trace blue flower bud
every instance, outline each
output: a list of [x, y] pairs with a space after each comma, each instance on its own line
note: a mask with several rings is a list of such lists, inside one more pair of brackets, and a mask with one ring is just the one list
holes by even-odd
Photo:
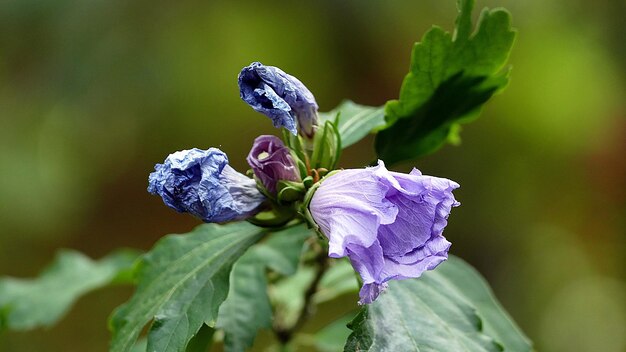
[[236, 171], [228, 165], [228, 159], [225, 153], [215, 147], [205, 150], [195, 149], [179, 151], [169, 155], [163, 164], [156, 164], [155, 171], [150, 174], [148, 192], [161, 196], [167, 206], [180, 212], [188, 212], [206, 222], [225, 222], [244, 219], [252, 216], [259, 211], [259, 207], [265, 198], [256, 187], [255, 181]]
[[273, 66], [266, 66], [258, 62], [254, 62], [241, 70], [238, 79], [241, 98], [255, 110], [264, 114], [271, 118], [275, 127], [284, 127], [296, 136], [298, 127], [302, 134], [311, 139], [318, 123], [317, 111], [318, 106], [312, 93], [296, 78]]

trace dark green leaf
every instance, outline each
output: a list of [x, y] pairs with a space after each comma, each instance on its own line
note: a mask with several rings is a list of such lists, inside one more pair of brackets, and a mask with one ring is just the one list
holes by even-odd
[[76, 300], [88, 292], [112, 283], [124, 282], [130, 276], [126, 273], [131, 270], [138, 253], [131, 251], [119, 251], [111, 254], [97, 261], [92, 260], [79, 252], [65, 250], [58, 253], [54, 261], [38, 278], [30, 279], [0, 278], [0, 327], [18, 330], [26, 330], [42, 326], [49, 326], [57, 322], [67, 311]]
[[474, 0], [458, 0], [459, 13], [455, 36], [435, 26], [423, 36], [422, 42], [414, 44], [411, 60], [410, 71], [404, 79], [398, 100], [390, 101], [385, 105], [385, 118], [389, 127], [378, 133], [376, 140], [376, 150], [380, 158], [391, 163], [418, 157], [434, 152], [450, 139], [459, 139], [454, 134], [459, 123], [467, 122], [477, 116], [480, 108], [492, 95], [505, 87], [508, 81], [508, 70], [501, 71], [507, 59], [515, 37], [515, 31], [511, 29], [509, 13], [504, 9], [483, 10], [478, 22], [476, 31], [471, 35], [471, 16]]
[[360, 105], [348, 100], [346, 100], [330, 112], [320, 114], [322, 121], [334, 121], [338, 118], [337, 126], [341, 139], [342, 148], [345, 148], [357, 142], [376, 129], [385, 126], [384, 107], [373, 107]]
[[386, 293], [382, 295], [372, 304], [365, 307], [351, 323], [350, 327], [353, 331], [346, 344], [345, 351], [500, 351], [513, 351], [518, 352], [531, 350], [530, 342], [513, 322], [494, 297], [482, 277], [466, 263], [456, 257], [450, 257], [448, 261], [442, 264], [435, 270], [426, 273], [418, 279], [391, 282]]
[[153, 321], [148, 333], [148, 351], [183, 351], [191, 339], [199, 330], [202, 325], [214, 326], [219, 306], [227, 296], [230, 272], [233, 263], [255, 242], [264, 234], [264, 230], [244, 222], [225, 225], [206, 224], [185, 235], [169, 235], [160, 240], [151, 251], [143, 257], [137, 272], [138, 287], [130, 301], [116, 309], [111, 318], [110, 325], [113, 335], [110, 351], [115, 352], [130, 351], [138, 336], [146, 324]]
[[215, 332], [215, 329], [205, 324], [203, 324], [198, 332], [190, 341], [185, 351], [188, 352], [207, 352], [209, 349], [213, 341], [213, 336]]
[[267, 240], [254, 246], [236, 262], [231, 273], [230, 286], [227, 298], [220, 308], [216, 327], [223, 329], [225, 333], [224, 347], [226, 351], [244, 351], [252, 345], [258, 330], [262, 328], [270, 328], [272, 320], [272, 310], [267, 293], [266, 268], [269, 268], [284, 275], [292, 275], [296, 270], [305, 239], [313, 235], [303, 224], [270, 235]]

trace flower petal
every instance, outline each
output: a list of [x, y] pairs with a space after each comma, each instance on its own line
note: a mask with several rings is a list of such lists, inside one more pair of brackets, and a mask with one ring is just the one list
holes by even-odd
[[170, 155], [163, 164], [156, 164], [154, 172], [150, 174], [148, 191], [161, 196], [165, 204], [180, 212], [188, 212], [206, 222], [223, 222], [243, 219], [254, 215], [265, 198], [257, 189], [255, 181], [237, 172], [228, 165], [228, 159], [225, 153], [215, 147], [206, 150], [194, 149], [176, 152]]

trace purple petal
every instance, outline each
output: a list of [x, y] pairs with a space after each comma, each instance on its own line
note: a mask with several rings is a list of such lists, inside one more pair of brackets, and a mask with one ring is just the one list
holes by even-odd
[[360, 293], [360, 303], [371, 303], [386, 286], [386, 281], [419, 277], [424, 271], [433, 269], [446, 259], [450, 244], [442, 235], [451, 208], [458, 205], [451, 192], [460, 186], [451, 180], [422, 175], [416, 168], [409, 174], [390, 172], [385, 168], [381, 160], [378, 166], [359, 170], [346, 170], [324, 179], [312, 199], [309, 209], [320, 229], [329, 239], [329, 257], [349, 256], [354, 268], [362, 278], [364, 283]]
[[360, 290], [359, 294], [360, 298], [358, 303], [362, 305], [365, 304], [369, 304], [376, 300], [381, 293], [388, 287], [388, 283], [383, 283], [379, 284], [375, 283], [368, 284], [364, 284]]

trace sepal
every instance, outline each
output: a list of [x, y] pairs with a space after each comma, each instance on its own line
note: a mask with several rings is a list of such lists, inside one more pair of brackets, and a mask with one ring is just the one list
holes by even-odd
[[313, 152], [311, 156], [311, 169], [326, 169], [321, 171], [325, 173], [335, 168], [341, 153], [341, 138], [335, 122], [326, 121], [323, 127], [318, 130], [314, 138], [314, 145]]

